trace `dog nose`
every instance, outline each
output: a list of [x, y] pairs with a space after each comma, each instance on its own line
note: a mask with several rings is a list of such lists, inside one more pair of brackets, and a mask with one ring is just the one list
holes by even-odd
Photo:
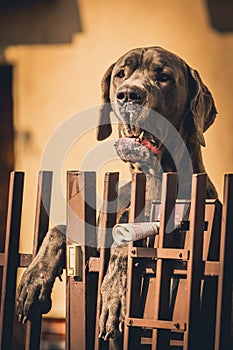
[[145, 102], [146, 98], [146, 93], [142, 88], [138, 87], [134, 87], [124, 86], [126, 87], [121, 87], [118, 91], [116, 96], [117, 98], [117, 102], [121, 103], [132, 102], [139, 104], [143, 104]]

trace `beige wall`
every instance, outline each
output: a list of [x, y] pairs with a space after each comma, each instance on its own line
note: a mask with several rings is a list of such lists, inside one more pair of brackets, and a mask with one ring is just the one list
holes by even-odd
[[[233, 172], [233, 142], [232, 138], [233, 122], [232, 92], [233, 84], [233, 34], [218, 34], [210, 27], [204, 0], [189, 1], [185, 0], [167, 0], [163, 1], [147, 0], [143, 1], [127, 0], [80, 0], [79, 5], [83, 28], [83, 33], [75, 34], [71, 45], [48, 45], [7, 47], [6, 57], [9, 62], [14, 64], [14, 119], [18, 137], [16, 141], [16, 169], [26, 170], [26, 186], [23, 227], [24, 239], [21, 243], [21, 250], [31, 251], [30, 239], [33, 229], [33, 214], [35, 199], [36, 179], [43, 151], [52, 134], [64, 120], [77, 112], [98, 104], [100, 100], [100, 80], [107, 67], [124, 52], [134, 47], [160, 45], [178, 54], [200, 72], [203, 80], [213, 94], [219, 114], [215, 123], [206, 134], [207, 147], [203, 150], [206, 168], [217, 188], [221, 198], [223, 174], [227, 172]], [[86, 153], [95, 148], [97, 144], [94, 140], [94, 133], [92, 129], [89, 134], [77, 143], [64, 161], [63, 172], [67, 169], [78, 169]], [[115, 161], [105, 165], [104, 170], [118, 170], [124, 165]], [[62, 315], [63, 311], [56, 303], [55, 314]], [[24, 139], [24, 132], [29, 132], [30, 138]], [[124, 167], [124, 178], [128, 172]], [[65, 217], [61, 210], [61, 220]], [[62, 298], [57, 290], [57, 298]]]

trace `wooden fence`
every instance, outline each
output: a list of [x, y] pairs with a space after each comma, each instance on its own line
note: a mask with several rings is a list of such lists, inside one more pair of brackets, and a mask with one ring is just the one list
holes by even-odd
[[[176, 204], [176, 194], [177, 178], [176, 174], [165, 174], [160, 209], [160, 225], [159, 234], [152, 244], [144, 240], [132, 243], [129, 248], [127, 311], [124, 333], [124, 350], [137, 349], [150, 349], [155, 350], [178, 349], [194, 350], [198, 349], [230, 350], [231, 339], [230, 332], [232, 303], [231, 296], [232, 285], [233, 235], [233, 175], [225, 175], [223, 204], [216, 200], [205, 204], [205, 175], [201, 174], [194, 176], [189, 218], [179, 231], [186, 237], [181, 246], [174, 246], [174, 235], [164, 235], [168, 218]], [[99, 226], [101, 230], [101, 246], [97, 251], [96, 202], [96, 174], [92, 172], [69, 171], [67, 175], [67, 245], [68, 257], [77, 251], [78, 272], [72, 274], [72, 266], [68, 266], [66, 302], [66, 350], [104, 350], [109, 348], [109, 343], [98, 337], [99, 318], [101, 307], [100, 287], [109, 261], [112, 238], [109, 232], [116, 222], [117, 201], [119, 173], [106, 173], [104, 181], [103, 205], [99, 218]], [[3, 269], [0, 322], [0, 349], [5, 350], [11, 349], [13, 332], [15, 305], [17, 269], [21, 267], [27, 267], [35, 256], [48, 229], [52, 182], [52, 172], [39, 172], [33, 248], [32, 254], [19, 254], [19, 243], [24, 181], [24, 173], [12, 171], [10, 179], [5, 245], [5, 252], [0, 254], [0, 265]], [[141, 174], [134, 174], [132, 180], [130, 221], [143, 220], [143, 213], [145, 198], [145, 176]], [[41, 319], [35, 322], [27, 322], [25, 350], [40, 350]], [[167, 291], [169, 282], [174, 277], [179, 280], [176, 302], [171, 316], [167, 307], [169, 296]], [[177, 266], [177, 262], [182, 262], [182, 271]], [[138, 307], [138, 299], [143, 307]], [[141, 269], [134, 270], [139, 265]]]

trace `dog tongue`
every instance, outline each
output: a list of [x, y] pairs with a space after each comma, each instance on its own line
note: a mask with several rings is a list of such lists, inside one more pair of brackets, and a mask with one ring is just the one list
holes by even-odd
[[156, 155], [160, 155], [161, 152], [160, 151], [152, 142], [144, 138], [143, 139], [144, 131], [142, 131], [140, 135], [137, 137], [132, 136], [128, 129], [125, 130], [126, 135], [121, 131], [122, 136], [121, 139], [130, 139], [135, 141], [136, 142], [137, 142], [146, 148], [154, 154]]
[[143, 139], [142, 141], [139, 140], [140, 143], [154, 154], [159, 155], [160, 153], [159, 149], [148, 140], [147, 139]]

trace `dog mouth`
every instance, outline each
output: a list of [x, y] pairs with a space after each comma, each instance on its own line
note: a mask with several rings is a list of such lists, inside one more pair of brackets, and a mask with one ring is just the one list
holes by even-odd
[[162, 153], [161, 152], [159, 148], [159, 144], [157, 140], [149, 133], [146, 131], [142, 129], [138, 129], [138, 128], [127, 125], [126, 125], [124, 129], [120, 129], [120, 138], [129, 138], [139, 143], [146, 148], [155, 155], [158, 156]]

